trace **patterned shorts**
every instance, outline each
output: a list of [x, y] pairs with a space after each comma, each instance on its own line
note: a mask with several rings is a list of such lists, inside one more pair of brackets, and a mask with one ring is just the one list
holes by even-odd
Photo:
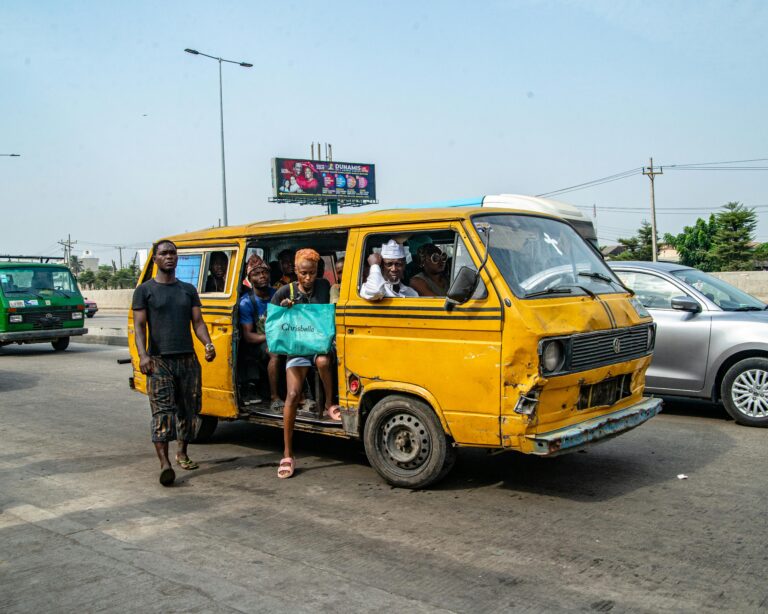
[[191, 441], [196, 416], [201, 409], [201, 368], [195, 353], [152, 357], [152, 373], [148, 379], [148, 394], [152, 416], [152, 442], [166, 442], [176, 440], [187, 442]]

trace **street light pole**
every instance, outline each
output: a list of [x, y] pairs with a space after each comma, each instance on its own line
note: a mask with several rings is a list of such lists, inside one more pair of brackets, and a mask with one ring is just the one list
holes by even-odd
[[219, 65], [220, 107], [221, 154], [222, 166], [222, 185], [223, 207], [223, 222], [224, 226], [228, 226], [226, 184], [225, 157], [224, 134], [223, 103], [222, 62], [232, 63], [248, 69], [254, 65], [244, 62], [240, 62], [224, 59], [220, 57], [212, 56], [189, 48], [184, 51], [194, 55], [203, 56], [217, 61]]

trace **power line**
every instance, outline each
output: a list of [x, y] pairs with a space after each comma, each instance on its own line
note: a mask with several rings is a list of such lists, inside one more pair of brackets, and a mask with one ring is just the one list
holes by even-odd
[[638, 174], [642, 171], [643, 167], [639, 167], [598, 179], [568, 187], [535, 195], [538, 197], [545, 197], [577, 190], [604, 184], [626, 178]]
[[698, 163], [674, 164], [666, 165], [667, 168], [677, 168], [689, 166], [705, 166], [712, 165], [729, 164], [746, 163], [768, 161], [768, 158], [760, 158], [756, 159], [739, 160], [731, 161], [709, 162]]

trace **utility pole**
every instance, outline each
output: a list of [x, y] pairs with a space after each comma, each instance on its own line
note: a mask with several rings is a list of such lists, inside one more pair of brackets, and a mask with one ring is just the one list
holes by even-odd
[[649, 160], [649, 167], [643, 169], [643, 174], [649, 177], [650, 181], [650, 188], [651, 202], [650, 200], [651, 212], [652, 240], [652, 259], [655, 263], [657, 260], [657, 253], [658, 249], [657, 242], [657, 232], [655, 206], [655, 193], [654, 189], [655, 175], [663, 174], [663, 168], [659, 167], [659, 170], [654, 170], [653, 161], [652, 156]]
[[116, 246], [116, 250], [117, 248], [119, 252], [119, 257], [120, 269], [124, 268], [123, 267], [122, 249], [126, 249], [126, 246]]
[[71, 268], [71, 255], [72, 247], [77, 244], [77, 241], [71, 241], [71, 236], [69, 233], [66, 241], [62, 240], [57, 242], [64, 247], [65, 261], [67, 267]]

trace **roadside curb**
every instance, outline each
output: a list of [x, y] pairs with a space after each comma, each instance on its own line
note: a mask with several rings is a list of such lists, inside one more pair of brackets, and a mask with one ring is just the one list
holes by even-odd
[[71, 337], [71, 343], [98, 344], [124, 347], [128, 347], [128, 337], [121, 334], [93, 334], [91, 332], [77, 337]]

